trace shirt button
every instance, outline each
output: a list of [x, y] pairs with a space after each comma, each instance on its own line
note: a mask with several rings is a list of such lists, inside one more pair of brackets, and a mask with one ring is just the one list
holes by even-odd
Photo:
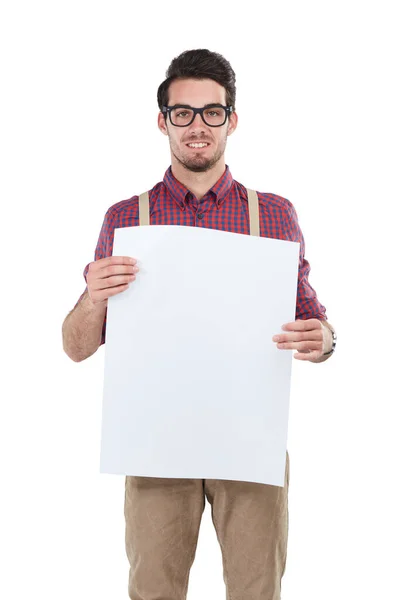
[[197, 216], [198, 219], [203, 219], [204, 214], [203, 213], [199, 213]]

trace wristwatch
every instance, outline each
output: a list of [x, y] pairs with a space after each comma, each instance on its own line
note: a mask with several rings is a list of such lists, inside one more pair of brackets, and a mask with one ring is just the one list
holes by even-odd
[[332, 348], [330, 352], [324, 353], [322, 354], [325, 355], [332, 355], [335, 350], [336, 343], [337, 337], [334, 329], [329, 327], [328, 327], [330, 330], [332, 334]]

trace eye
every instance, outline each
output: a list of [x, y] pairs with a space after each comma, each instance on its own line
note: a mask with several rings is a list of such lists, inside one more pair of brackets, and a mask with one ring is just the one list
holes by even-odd
[[[212, 116], [221, 116], [221, 113], [222, 111], [218, 109], [210, 109], [207, 114], [208, 114]], [[212, 113], [214, 114], [211, 114]]]

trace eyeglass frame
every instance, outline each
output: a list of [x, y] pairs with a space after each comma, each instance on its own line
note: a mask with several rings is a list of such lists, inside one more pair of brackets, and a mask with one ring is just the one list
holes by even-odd
[[[178, 104], [171, 106], [163, 106], [161, 111], [165, 118], [165, 113], [169, 113], [170, 121], [173, 126], [180, 127], [186, 127], [192, 124], [195, 119], [197, 114], [201, 114], [200, 115], [203, 121], [207, 126], [212, 127], [219, 127], [225, 124], [227, 119], [233, 111], [233, 106], [224, 106], [218, 103], [212, 103], [205, 106], [201, 108], [195, 108], [189, 105]], [[204, 114], [203, 115], [204, 110], [208, 109], [213, 107], [223, 108], [225, 112], [225, 117], [224, 122], [219, 125], [211, 125], [205, 121]], [[172, 122], [171, 115], [171, 111], [177, 108], [185, 108], [189, 109], [193, 111], [193, 116], [190, 122], [185, 125], [177, 125]]]

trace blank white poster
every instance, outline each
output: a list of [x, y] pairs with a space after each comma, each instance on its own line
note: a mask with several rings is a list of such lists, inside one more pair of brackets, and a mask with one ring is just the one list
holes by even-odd
[[279, 350], [271, 338], [280, 331], [283, 324], [295, 320], [299, 253], [300, 243], [200, 228], [167, 225], [117, 228], [114, 233], [113, 256], [132, 256], [138, 260], [139, 274], [126, 291], [109, 298], [107, 318], [100, 469], [102, 473], [171, 478], [205, 478], [247, 481], [284, 486], [292, 356], [292, 352]]

